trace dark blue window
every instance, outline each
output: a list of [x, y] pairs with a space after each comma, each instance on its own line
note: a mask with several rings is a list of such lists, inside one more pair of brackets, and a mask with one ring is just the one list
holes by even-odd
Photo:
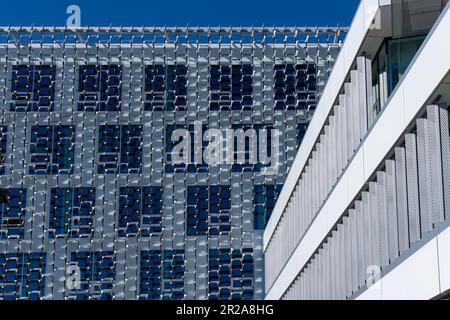
[[49, 236], [53, 238], [58, 235], [67, 235], [70, 237], [76, 237], [84, 235], [92, 235], [93, 232], [92, 225], [95, 209], [95, 188], [85, 187], [77, 187], [75, 188], [68, 187], [64, 188], [51, 188], [51, 201], [49, 227]]
[[236, 300], [248, 300], [253, 299], [254, 285], [254, 271], [253, 250], [250, 248], [237, 249], [224, 248], [220, 249], [209, 249], [208, 271], [209, 289], [209, 299], [214, 300], [227, 300], [231, 299]]
[[149, 186], [145, 187], [120, 187], [118, 232], [120, 237], [135, 235], [146, 236], [150, 236], [161, 233], [162, 227], [162, 187], [156, 186]]
[[210, 110], [251, 110], [253, 102], [252, 94], [253, 92], [253, 85], [252, 81], [253, 69], [252, 65], [248, 64], [244, 64], [240, 65], [210, 65], [210, 91], [211, 95], [210, 106]]
[[102, 125], [99, 129], [99, 151], [100, 153], [98, 169], [98, 173], [102, 174], [133, 173], [141, 173], [142, 157], [142, 125]]
[[[194, 125], [190, 125], [186, 126], [182, 125], [170, 125], [166, 126], [165, 139], [165, 151], [166, 155], [165, 171], [166, 173], [181, 172], [188, 172], [192, 173], [201, 172], [207, 172], [208, 164], [204, 162], [203, 155], [204, 148], [208, 147], [208, 142], [203, 140], [202, 143], [201, 159], [195, 159], [195, 129]], [[172, 133], [178, 129], [188, 129], [190, 136], [190, 150], [187, 152], [190, 152], [190, 158], [188, 163], [173, 163], [172, 154], [173, 149], [181, 140], [173, 142], [171, 141]], [[201, 131], [201, 136], [208, 129], [207, 125], [203, 123]]]
[[13, 252], [9, 253], [0, 253], [0, 300], [15, 300], [19, 299], [38, 300], [44, 296], [45, 292], [45, 279], [44, 275], [46, 271], [46, 254], [39, 252], [24, 253]]
[[163, 267], [162, 271], [163, 277], [163, 299], [180, 300], [184, 298], [184, 251], [180, 250], [163, 250]]
[[298, 148], [301, 142], [302, 142], [306, 132], [308, 125], [307, 123], [300, 123], [298, 124], [297, 125], [297, 146]]
[[140, 299], [149, 299], [154, 300], [165, 299], [178, 300], [184, 298], [184, 252], [181, 250], [146, 250], [141, 251], [140, 270]]
[[208, 186], [187, 186], [187, 203], [186, 226], [186, 232], [187, 236], [203, 235], [207, 235], [208, 229], [208, 221], [209, 197]]
[[274, 185], [270, 184], [265, 185], [255, 185], [253, 194], [254, 214], [254, 226], [255, 230], [263, 230], [265, 227], [271, 215], [276, 203], [277, 198], [280, 193], [282, 188], [281, 184]]
[[161, 299], [161, 273], [162, 265], [161, 267], [162, 257], [161, 250], [141, 250], [140, 271], [140, 299], [144, 299], [157, 300]]
[[210, 218], [209, 225], [209, 234], [213, 236], [216, 235], [223, 234], [221, 235], [228, 234], [231, 230], [230, 218], [231, 202], [231, 195], [230, 186], [210, 186], [209, 203], [209, 214]]
[[79, 251], [77, 252], [72, 252], [70, 258], [70, 264], [75, 265], [79, 268], [81, 281], [79, 289], [70, 289], [70, 294], [69, 299], [84, 300], [110, 300], [113, 296], [112, 292], [113, 282], [115, 278], [115, 257], [113, 251]]
[[230, 186], [222, 185], [213, 185], [209, 186], [188, 186], [187, 189], [186, 234], [189, 236], [202, 235], [211, 235], [228, 234], [231, 230], [230, 214], [231, 208], [231, 195]]
[[[257, 159], [256, 163], [250, 163], [250, 152], [254, 152], [250, 143], [250, 139], [246, 138], [244, 142], [244, 154], [239, 155], [239, 148], [237, 138], [234, 138], [234, 143], [233, 147], [234, 153], [234, 161], [232, 165], [232, 172], [260, 172], [264, 167], [268, 167], [275, 164], [268, 164], [261, 162], [264, 160], [260, 158], [260, 147], [261, 147], [260, 143], [263, 136], [263, 129], [266, 130], [265, 135], [266, 140], [264, 148], [265, 148], [265, 153], [267, 157], [272, 157], [272, 133], [274, 129], [273, 125], [259, 124], [255, 124], [251, 126], [245, 125], [232, 125], [232, 129], [236, 131], [237, 130], [241, 129], [245, 132], [251, 129], [255, 130], [256, 134], [256, 139], [257, 143], [256, 148]], [[243, 157], [245, 163], [238, 163], [239, 156]]]
[[186, 110], [187, 82], [187, 67], [184, 65], [147, 65], [145, 68], [145, 96], [144, 109], [148, 111], [171, 111], [175, 110], [182, 111]]
[[11, 91], [12, 97], [11, 96], [12, 102], [10, 105], [10, 111], [16, 111], [20, 112], [29, 111], [41, 111], [46, 112], [54, 110], [55, 88], [55, 82], [56, 66], [46, 65], [13, 65], [12, 68]]
[[6, 154], [8, 135], [8, 130], [7, 126], [0, 126], [0, 175], [4, 175], [5, 173], [5, 166], [4, 164], [6, 160]]
[[121, 111], [121, 65], [111, 64], [109, 65], [79, 65], [79, 79], [78, 90], [79, 96], [78, 111]]
[[280, 64], [274, 66], [274, 90], [275, 110], [296, 110], [310, 110], [315, 109], [317, 84], [316, 73], [317, 72], [315, 64], [311, 63], [312, 64]]
[[31, 161], [32, 165], [29, 168], [29, 174], [73, 174], [74, 154], [75, 132], [75, 126], [57, 125], [59, 126], [49, 125], [34, 125], [31, 129], [31, 141], [30, 145]]
[[0, 239], [5, 239], [16, 238], [23, 239], [24, 235], [24, 229], [26, 210], [26, 204], [27, 194], [26, 189], [22, 188], [12, 188], [10, 189], [3, 189], [6, 193], [7, 197], [6, 203], [0, 203]]

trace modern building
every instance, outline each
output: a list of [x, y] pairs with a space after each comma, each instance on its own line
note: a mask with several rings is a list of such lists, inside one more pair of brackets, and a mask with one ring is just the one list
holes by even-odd
[[[341, 45], [346, 29], [335, 28], [112, 28], [2, 27], [0, 33], [0, 186], [6, 198], [0, 205], [0, 299], [251, 299], [264, 297], [262, 238], [265, 226], [316, 106]], [[198, 140], [197, 130], [250, 130], [251, 136], [243, 139], [245, 146], [252, 146], [254, 135], [258, 137], [259, 149], [267, 142], [268, 153], [276, 153], [271, 148], [274, 139], [279, 140], [276, 171], [268, 172], [266, 163], [250, 162], [250, 151], [238, 149], [233, 137], [232, 160], [241, 155], [246, 161], [210, 164], [201, 158], [183, 163], [175, 162], [172, 158], [180, 140], [173, 140], [173, 134], [183, 129], [186, 133], [180, 137], [189, 141], [183, 155], [201, 156], [208, 146], [208, 141]]]
[[438, 0], [363, 0], [360, 4], [317, 108], [293, 163], [264, 234], [266, 299], [427, 299], [448, 298], [450, 286], [450, 161], [449, 141], [450, 67], [450, 3]]

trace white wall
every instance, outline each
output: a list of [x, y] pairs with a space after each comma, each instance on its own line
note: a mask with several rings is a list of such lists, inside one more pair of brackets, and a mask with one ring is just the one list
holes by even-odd
[[450, 289], [450, 227], [447, 227], [444, 231], [428, 242], [422, 247], [392, 270], [378, 282], [369, 288], [355, 299], [362, 300], [425, 300], [430, 299]]

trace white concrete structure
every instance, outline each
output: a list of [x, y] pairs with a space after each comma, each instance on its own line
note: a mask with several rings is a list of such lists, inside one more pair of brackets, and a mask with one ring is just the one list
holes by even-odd
[[307, 131], [264, 234], [266, 299], [429, 299], [446, 296], [450, 286], [450, 155], [449, 149], [450, 57], [450, 8], [444, 0], [362, 0], [311, 123]]

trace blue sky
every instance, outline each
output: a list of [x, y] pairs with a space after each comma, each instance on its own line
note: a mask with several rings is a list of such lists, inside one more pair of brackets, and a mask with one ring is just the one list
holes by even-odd
[[67, 17], [66, 12], [67, 6], [71, 4], [79, 5], [81, 9], [81, 25], [150, 26], [156, 25], [183, 26], [189, 25], [234, 26], [245, 25], [288, 26], [319, 25], [324, 26], [349, 25], [360, 0], [227, 0], [223, 1], [207, 0], [156, 0], [139, 1], [135, 0], [117, 1], [72, 0], [44, 1], [29, 0], [11, 1], [4, 4], [0, 21], [0, 25], [64, 25]]

